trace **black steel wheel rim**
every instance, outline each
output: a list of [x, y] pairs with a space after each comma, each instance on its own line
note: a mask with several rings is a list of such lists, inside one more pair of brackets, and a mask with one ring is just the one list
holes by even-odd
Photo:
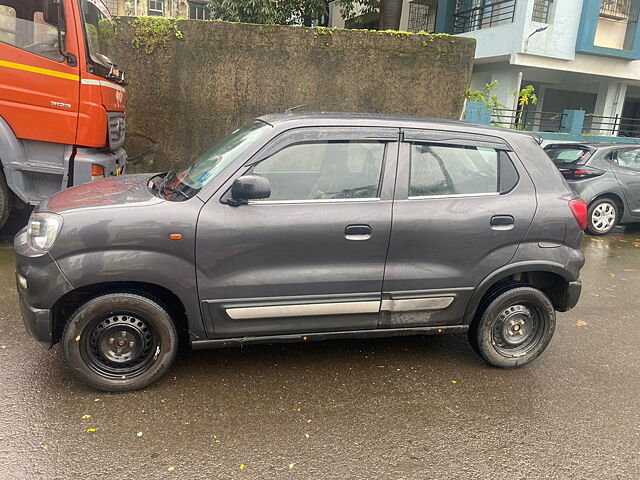
[[91, 321], [85, 329], [81, 339], [80, 350], [82, 358], [93, 371], [104, 377], [111, 379], [125, 379], [138, 376], [146, 372], [151, 366], [159, 354], [159, 336], [152, 324], [142, 315], [130, 312], [110, 312]]
[[518, 303], [505, 308], [498, 315], [492, 329], [492, 342], [497, 352], [506, 357], [516, 357], [523, 356], [532, 351], [542, 340], [548, 327], [548, 319], [535, 305], [524, 303]]

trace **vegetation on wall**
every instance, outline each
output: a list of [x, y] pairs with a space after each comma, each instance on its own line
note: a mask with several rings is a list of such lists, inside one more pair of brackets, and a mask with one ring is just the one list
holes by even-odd
[[183, 35], [178, 26], [177, 20], [163, 17], [137, 17], [132, 24], [135, 30], [135, 35], [133, 41], [134, 48], [142, 48], [148, 54], [153, 53], [158, 46], [166, 46], [168, 40], [171, 38], [183, 39]]

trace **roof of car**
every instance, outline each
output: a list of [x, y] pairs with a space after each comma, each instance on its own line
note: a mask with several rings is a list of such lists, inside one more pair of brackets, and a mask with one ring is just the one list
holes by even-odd
[[638, 147], [640, 144], [631, 142], [627, 143], [607, 142], [600, 143], [590, 142], [550, 142], [545, 146], [565, 146], [569, 147], [573, 146], [584, 147], [588, 147], [596, 149], [600, 148], [619, 147]]
[[486, 134], [501, 137], [512, 135], [522, 135], [536, 138], [531, 132], [524, 132], [498, 127], [453, 120], [419, 117], [371, 113], [333, 112], [317, 112], [296, 111], [277, 114], [271, 114], [259, 117], [257, 119], [274, 126], [285, 123], [291, 123], [300, 126], [304, 125], [325, 126], [329, 124], [338, 125], [369, 126], [403, 128], [438, 128]]

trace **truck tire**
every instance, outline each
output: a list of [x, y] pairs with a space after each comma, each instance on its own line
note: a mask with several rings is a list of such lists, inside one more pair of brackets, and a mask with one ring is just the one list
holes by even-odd
[[162, 306], [147, 297], [131, 293], [123, 292], [107, 294], [90, 299], [78, 308], [70, 318], [63, 333], [62, 344], [66, 364], [76, 377], [85, 383], [96, 389], [111, 392], [131, 391], [143, 388], [154, 382], [167, 370], [174, 360], [178, 346], [178, 338], [174, 324], [170, 316]]
[[548, 297], [540, 290], [529, 287], [515, 287], [504, 292], [491, 301], [471, 325], [468, 334], [469, 340], [475, 351], [493, 366], [504, 368], [520, 367], [536, 359], [546, 348], [553, 337], [556, 321], [554, 308]]
[[12, 206], [12, 193], [8, 188], [4, 174], [4, 173], [0, 168], [0, 229], [5, 225], [8, 219], [11, 212]]

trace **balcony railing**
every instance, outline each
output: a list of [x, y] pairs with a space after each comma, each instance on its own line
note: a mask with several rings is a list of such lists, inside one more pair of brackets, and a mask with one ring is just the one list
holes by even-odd
[[637, 0], [602, 0], [600, 10], [600, 17], [612, 20], [638, 22], [640, 2]]
[[564, 113], [556, 112], [534, 111], [526, 111], [507, 109], [494, 109], [492, 115], [491, 123], [494, 125], [518, 130], [548, 132], [558, 133], [560, 130]]
[[615, 116], [614, 117], [596, 116], [593, 114], [586, 114], [583, 129], [583, 134], [596, 135], [605, 135], [629, 137], [636, 137], [640, 136], [640, 119]]
[[458, 8], [454, 14], [453, 31], [457, 34], [473, 31], [513, 22], [516, 8], [516, 0], [505, 0], [499, 1], [485, 0], [481, 0], [480, 5], [468, 9], [462, 10], [465, 1], [458, 4]]
[[532, 20], [537, 22], [544, 23], [548, 23], [551, 9], [554, 0], [535, 0], [532, 15]]

